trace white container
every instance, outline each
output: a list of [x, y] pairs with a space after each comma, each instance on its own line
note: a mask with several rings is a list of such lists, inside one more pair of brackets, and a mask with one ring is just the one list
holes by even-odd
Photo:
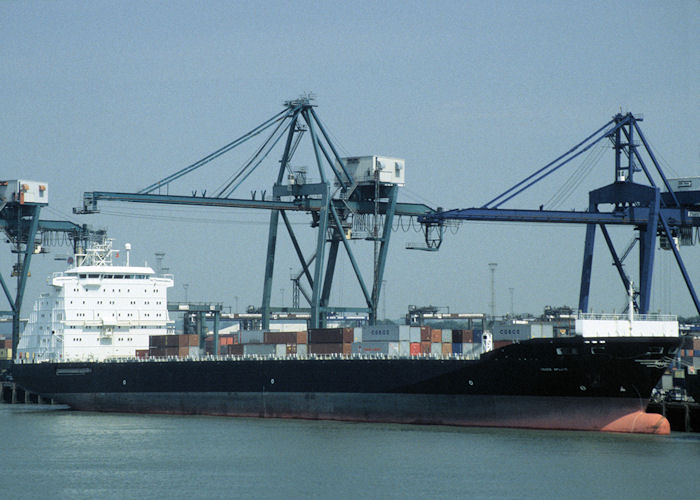
[[308, 355], [308, 348], [307, 344], [297, 344], [297, 353], [296, 351], [297, 356], [304, 357]]
[[399, 342], [363, 342], [355, 343], [352, 344], [352, 354], [369, 354], [393, 356], [398, 356], [400, 352]]
[[354, 330], [354, 335], [353, 342], [362, 342], [362, 327], [355, 327]]
[[286, 357], [287, 353], [287, 345], [285, 344], [274, 344], [275, 346], [275, 355], [279, 357]]
[[241, 344], [260, 344], [264, 343], [264, 332], [261, 330], [246, 330], [240, 332]]
[[409, 329], [409, 338], [410, 342], [420, 342], [421, 340], [421, 328], [419, 327], [411, 326]]
[[244, 355], [256, 355], [265, 356], [274, 355], [276, 352], [276, 344], [248, 344], [244, 346]]
[[354, 182], [361, 184], [373, 183], [377, 178], [380, 183], [389, 184], [395, 184], [401, 186], [405, 185], [405, 160], [397, 158], [378, 156], [365, 156], [363, 157], [351, 157], [343, 158], [347, 171], [353, 178]]
[[48, 205], [48, 184], [44, 182], [40, 182], [27, 180], [2, 180], [0, 183], [0, 206], [5, 202], [10, 203], [27, 204], [44, 205]]
[[442, 329], [442, 342], [445, 343], [451, 343], [452, 341], [452, 330], [450, 329]]
[[431, 354], [442, 354], [442, 343], [431, 343]]

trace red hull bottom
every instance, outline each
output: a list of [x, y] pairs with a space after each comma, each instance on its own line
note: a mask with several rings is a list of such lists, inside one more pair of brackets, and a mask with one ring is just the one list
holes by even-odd
[[497, 427], [655, 434], [670, 434], [670, 423], [662, 415], [643, 412], [645, 402], [635, 398], [596, 398], [520, 396], [392, 394], [321, 393], [133, 393], [50, 394], [57, 402], [66, 403], [76, 410], [218, 416], [282, 418], [411, 424], [428, 424], [485, 427]]

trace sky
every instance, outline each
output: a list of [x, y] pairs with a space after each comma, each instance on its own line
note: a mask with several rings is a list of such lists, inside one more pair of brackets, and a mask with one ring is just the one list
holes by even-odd
[[[343, 156], [384, 155], [406, 159], [406, 183], [398, 199], [447, 209], [479, 206], [569, 149], [620, 112], [642, 114], [641, 126], [668, 177], [700, 176], [700, 4], [697, 0], [593, 2], [362, 1], [54, 2], [9, 1], [0, 2], [0, 119], [1, 179], [33, 179], [49, 183], [50, 205], [42, 210], [42, 218], [71, 220], [107, 230], [116, 248], [132, 243], [132, 262], [155, 264], [155, 252], [165, 252], [164, 263], [176, 277], [169, 299], [220, 302], [234, 310], [261, 303], [269, 214], [263, 211], [103, 203], [99, 215], [73, 215], [88, 190], [135, 192], [213, 152], [282, 110], [284, 102], [310, 92], [315, 96], [316, 111]], [[577, 307], [585, 226], [502, 223], [465, 223], [446, 237], [439, 252], [408, 251], [405, 245], [422, 240], [414, 230], [393, 232], [379, 316], [398, 319], [410, 305], [433, 305], [452, 312], [490, 312], [490, 263], [495, 263], [495, 313], [540, 313], [546, 305]], [[586, 209], [588, 192], [614, 180], [613, 156], [607, 146], [509, 202], [504, 208]], [[682, 315], [697, 314], [670, 252], [657, 251], [651, 310]], [[622, 311], [626, 295], [598, 232], [589, 305], [593, 311]], [[252, 152], [241, 148], [172, 184], [170, 195], [215, 190], [245, 162]], [[299, 267], [284, 229], [280, 230], [272, 305], [292, 305], [291, 275]], [[65, 246], [33, 259], [24, 310], [46, 288], [45, 275], [64, 269]], [[361, 293], [345, 256], [339, 262], [331, 298], [333, 305], [362, 306]], [[264, 163], [237, 193], [242, 199], [272, 188], [281, 151]], [[308, 214], [293, 214], [292, 221], [307, 252], [315, 242]], [[367, 282], [371, 281], [372, 245], [364, 240], [352, 242]], [[700, 245], [680, 250], [692, 279], [700, 284]], [[611, 230], [618, 249], [624, 249], [635, 234], [630, 227]], [[0, 250], [0, 271], [7, 280], [14, 259], [5, 243]], [[299, 153], [298, 166], [314, 167], [308, 143]], [[556, 196], [570, 178], [579, 182], [576, 191], [563, 199]], [[635, 251], [625, 263], [628, 271], [637, 282]]]

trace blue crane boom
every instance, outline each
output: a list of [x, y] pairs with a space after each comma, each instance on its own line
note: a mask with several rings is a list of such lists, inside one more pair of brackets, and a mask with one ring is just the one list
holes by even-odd
[[[587, 224], [579, 300], [579, 310], [588, 311], [592, 260], [596, 228], [601, 230], [625, 289], [629, 289], [630, 281], [622, 266], [622, 259], [618, 256], [607, 229], [608, 225], [632, 225], [638, 233], [639, 249], [639, 285], [637, 309], [642, 314], [649, 310], [655, 249], [657, 236], [663, 236], [672, 251], [696, 309], [700, 314], [700, 303], [675, 242], [683, 235], [691, 234], [689, 241], [693, 242], [692, 231], [700, 227], [700, 187], [688, 182], [692, 189], [684, 190], [675, 189], [665, 175], [638, 124], [642, 120], [630, 113], [615, 115], [613, 119], [567, 152], [480, 207], [433, 212], [417, 218], [424, 226], [427, 244], [440, 247], [444, 223], [448, 220]], [[611, 140], [615, 153], [615, 182], [589, 192], [589, 205], [586, 211], [565, 211], [537, 210], [503, 209], [501, 205], [559, 169], [602, 140]], [[635, 140], [635, 134], [639, 137], [665, 191], [661, 191]], [[643, 172], [649, 185], [634, 182], [634, 174]], [[613, 207], [606, 211], [600, 205]]]

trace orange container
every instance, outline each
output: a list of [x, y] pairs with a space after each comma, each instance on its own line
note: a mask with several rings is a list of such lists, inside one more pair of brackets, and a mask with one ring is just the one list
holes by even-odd
[[421, 343], [419, 342], [412, 342], [414, 343], [410, 343], [410, 355], [412, 356], [416, 356], [421, 354]]

